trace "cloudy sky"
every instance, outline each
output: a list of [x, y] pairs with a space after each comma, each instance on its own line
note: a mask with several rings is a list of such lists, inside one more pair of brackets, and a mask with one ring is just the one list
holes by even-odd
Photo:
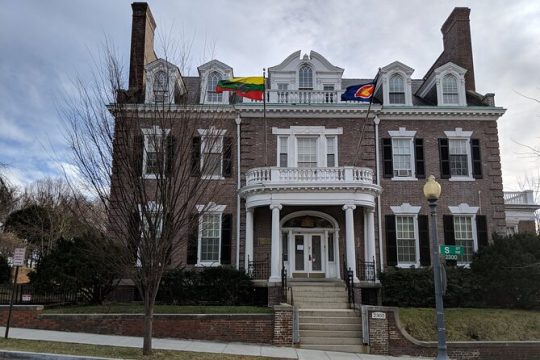
[[[527, 156], [527, 150], [517, 143], [540, 146], [540, 104], [517, 94], [540, 98], [540, 2], [525, 0], [424, 1], [368, 0], [330, 1], [326, 0], [252, 1], [243, 0], [165, 1], [148, 1], [157, 23], [156, 49], [159, 55], [163, 43], [183, 44], [191, 50], [185, 73], [196, 76], [196, 67], [211, 58], [216, 58], [232, 66], [236, 75], [257, 75], [265, 67], [276, 65], [295, 50], [319, 52], [334, 64], [345, 69], [344, 77], [367, 78], [374, 76], [377, 68], [398, 60], [415, 69], [413, 78], [422, 78], [442, 50], [441, 26], [455, 5], [471, 7], [471, 26], [477, 89], [480, 93], [496, 93], [496, 104], [509, 110], [499, 121], [504, 188], [508, 190], [518, 189], [518, 180], [526, 175], [538, 174], [540, 162]], [[130, 1], [118, 0], [63, 0], [0, 0], [2, 8], [0, 15], [0, 163], [9, 164], [8, 174], [13, 183], [22, 185], [45, 176], [60, 176], [62, 165], [69, 163], [70, 153], [65, 144], [56, 105], [65, 92], [69, 92], [74, 78], [88, 79], [93, 60], [106, 39], [113, 43], [124, 64], [128, 68], [131, 19]]]

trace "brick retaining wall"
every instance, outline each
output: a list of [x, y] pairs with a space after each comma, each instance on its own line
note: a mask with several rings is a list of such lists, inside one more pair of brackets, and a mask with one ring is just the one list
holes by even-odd
[[[153, 324], [153, 336], [160, 338], [170, 338], [265, 343], [272, 344], [274, 335], [274, 314], [213, 314], [195, 315], [173, 314], [155, 314]], [[11, 326], [16, 327], [51, 330], [134, 336], [143, 336], [143, 315], [131, 314], [100, 314], [96, 315], [42, 314], [43, 306], [14, 306], [11, 322]], [[8, 306], [0, 306], [0, 322], [3, 326], [7, 321]]]
[[[421, 341], [415, 339], [403, 329], [399, 321], [397, 308], [366, 306], [369, 319], [369, 329], [370, 353], [375, 354], [399, 356], [404, 355], [428, 357], [435, 357], [437, 353], [437, 343]], [[540, 360], [540, 341], [496, 341], [488, 342], [464, 341], [462, 342], [448, 342], [447, 346], [450, 359], [456, 360]], [[378, 318], [373, 318], [373, 313], [384, 313], [384, 319]]]

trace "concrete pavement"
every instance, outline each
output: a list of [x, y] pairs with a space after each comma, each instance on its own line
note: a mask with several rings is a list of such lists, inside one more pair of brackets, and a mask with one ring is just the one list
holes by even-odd
[[[228, 354], [235, 355], [243, 355], [262, 356], [283, 359], [316, 360], [400, 360], [427, 359], [406, 356], [396, 357], [377, 355], [347, 353], [301, 349], [263, 345], [240, 343], [232, 343], [191, 340], [163, 339], [153, 338], [153, 345], [154, 349]], [[142, 347], [142, 337], [136, 337], [69, 332], [15, 328], [10, 328], [9, 337], [15, 339], [39, 340], [48, 341], [126, 347]], [[0, 327], [0, 333], [4, 334], [5, 328]]]

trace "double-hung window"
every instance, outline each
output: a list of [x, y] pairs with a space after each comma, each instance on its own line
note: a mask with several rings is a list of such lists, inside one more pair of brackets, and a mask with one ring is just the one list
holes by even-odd
[[407, 130], [406, 128], [399, 128], [399, 131], [387, 131], [391, 137], [382, 139], [383, 159], [383, 176], [386, 178], [392, 178], [392, 180], [414, 180], [425, 177], [423, 143], [423, 139], [416, 138], [416, 131]]
[[451, 176], [469, 176], [469, 150], [469, 141], [466, 139], [449, 139], [449, 152], [450, 172]]
[[413, 138], [393, 138], [392, 141], [393, 161], [393, 165], [394, 177], [411, 177], [413, 173], [413, 155]]
[[288, 137], [282, 136], [278, 137], [279, 143], [279, 162], [278, 166], [281, 167], [287, 167], [288, 165]]
[[417, 236], [415, 228], [415, 216], [396, 216], [396, 235], [397, 255], [398, 265], [408, 265], [415, 266], [417, 263]]
[[200, 228], [199, 251], [199, 263], [219, 263], [220, 259], [220, 250], [222, 215], [221, 213], [205, 213], [200, 218]]
[[443, 77], [442, 86], [443, 104], [448, 105], [458, 105], [459, 103], [458, 82], [456, 77], [452, 74], [448, 74]]
[[456, 246], [461, 246], [463, 249], [463, 255], [458, 255], [458, 264], [467, 264], [471, 262], [473, 254], [475, 250], [474, 243], [472, 220], [472, 216], [454, 216], [454, 230], [455, 242]]
[[439, 148], [441, 171], [441, 178], [447, 178], [453, 181], [471, 181], [475, 179], [482, 178], [482, 166], [480, 140], [471, 138], [473, 131], [463, 131], [462, 128], [456, 128], [455, 131], [445, 131], [446, 138], [439, 138]]
[[405, 104], [405, 86], [403, 77], [399, 74], [395, 74], [390, 77], [389, 84], [389, 100], [390, 104]]
[[145, 178], [155, 178], [160, 174], [164, 174], [165, 167], [167, 148], [168, 144], [165, 141], [170, 132], [170, 129], [162, 129], [157, 126], [150, 128], [143, 128], [142, 131], [143, 134], [142, 173]]
[[335, 136], [328, 136], [326, 137], [327, 149], [326, 154], [327, 160], [326, 158], [327, 162], [326, 166], [329, 167], [333, 167], [337, 166], [336, 156], [337, 152], [337, 137]]
[[203, 177], [218, 178], [222, 176], [222, 158], [223, 140], [223, 136], [215, 135], [203, 136], [201, 151], [202, 151], [201, 172]]
[[298, 167], [313, 168], [318, 166], [318, 160], [317, 155], [318, 151], [317, 140], [319, 140], [315, 137], [298, 137], [297, 140], [298, 161], [297, 162]]
[[217, 72], [213, 72], [208, 75], [207, 82], [207, 93], [206, 98], [207, 102], [212, 103], [221, 103], [222, 101], [222, 93], [216, 93], [216, 89], [218, 82], [223, 79], [222, 78], [221, 74]]

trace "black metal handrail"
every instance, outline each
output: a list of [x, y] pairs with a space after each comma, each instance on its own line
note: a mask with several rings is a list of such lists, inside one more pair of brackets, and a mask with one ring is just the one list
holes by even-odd
[[345, 260], [345, 256], [343, 256], [344, 276], [347, 289], [348, 298], [348, 302], [351, 307], [354, 307], [355, 300], [354, 297], [354, 273], [352, 269], [353, 268], [347, 268], [347, 265]]
[[282, 302], [287, 303], [287, 270], [284, 264], [282, 265], [281, 276], [281, 284], [282, 290], [281, 288], [282, 294]]
[[264, 260], [251, 261], [248, 257], [248, 270], [247, 272], [249, 277], [254, 280], [267, 280], [269, 277], [269, 267], [268, 256], [267, 254]]
[[368, 281], [375, 282], [376, 280], [375, 262], [374, 260], [372, 261], [359, 261], [357, 264], [357, 275], [360, 281]]

